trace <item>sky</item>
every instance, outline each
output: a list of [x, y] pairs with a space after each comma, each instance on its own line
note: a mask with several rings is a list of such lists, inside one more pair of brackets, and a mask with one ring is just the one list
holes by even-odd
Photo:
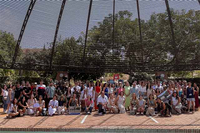
[[[21, 42], [21, 48], [42, 48], [45, 44], [47, 48], [49, 43], [53, 41], [56, 25], [62, 1], [60, 0], [37, 0], [37, 1], [31, 15]], [[59, 30], [58, 34], [62, 39], [74, 36], [75, 38], [79, 37], [81, 32], [85, 33], [86, 27], [87, 17], [89, 5], [89, 0], [68, 0], [66, 3], [65, 8]], [[6, 31], [12, 33], [17, 40], [18, 38], [23, 21], [27, 10], [31, 0], [0, 0], [0, 30]], [[112, 0], [94, 0], [93, 2], [91, 15], [89, 29], [96, 25], [104, 19], [104, 17], [111, 13], [112, 13]], [[152, 13], [160, 13], [165, 12], [166, 8], [164, 0], [139, 0], [140, 5], [141, 19], [148, 20]], [[197, 0], [169, 0], [170, 8], [177, 10], [181, 10], [183, 9], [187, 11], [192, 9], [195, 10], [199, 10], [200, 6]], [[116, 12], [127, 10], [133, 13], [132, 19], [137, 18], [137, 13], [136, 0], [116, 0]]]

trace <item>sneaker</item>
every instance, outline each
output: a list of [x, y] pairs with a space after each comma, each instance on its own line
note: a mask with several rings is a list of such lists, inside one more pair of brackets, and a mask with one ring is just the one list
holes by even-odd
[[99, 113], [99, 116], [102, 116], [102, 113]]

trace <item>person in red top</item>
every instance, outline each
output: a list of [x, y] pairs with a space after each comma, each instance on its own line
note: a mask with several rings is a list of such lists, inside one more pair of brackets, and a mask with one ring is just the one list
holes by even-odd
[[91, 114], [92, 112], [93, 107], [92, 106], [93, 102], [91, 97], [89, 96], [91, 95], [87, 95], [87, 99], [85, 99], [85, 108], [86, 114]]
[[99, 95], [101, 90], [100, 85], [100, 84], [99, 80], [97, 80], [95, 88], [95, 110], [98, 110], [97, 103], [97, 99]]

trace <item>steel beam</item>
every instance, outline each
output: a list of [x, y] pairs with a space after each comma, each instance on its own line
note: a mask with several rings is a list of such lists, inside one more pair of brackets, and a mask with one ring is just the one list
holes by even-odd
[[82, 65], [84, 65], [86, 53], [86, 49], [87, 41], [88, 33], [90, 20], [91, 12], [93, 0], [90, 0], [89, 8], [88, 13], [87, 24], [86, 28], [85, 41], [84, 47], [83, 56]]
[[140, 42], [142, 49], [142, 64], [144, 61], [144, 55], [143, 42], [142, 33], [141, 24], [140, 11], [139, 0], [136, 0], [137, 6], [138, 20], [139, 29], [140, 37]]
[[[168, 0], [165, 0], [166, 7], [168, 15], [169, 20], [168, 18], [169, 22], [171, 31], [172, 41], [172, 42], [175, 47], [175, 51], [177, 49], [176, 46], [175, 37], [173, 24], [171, 14]], [[173, 60], [176, 59], [178, 52], [178, 51], [173, 52], [175, 53], [175, 56]]]
[[36, 0], [31, 0], [30, 4], [27, 11], [25, 18], [23, 22], [21, 30], [19, 35], [15, 49], [15, 51], [12, 61], [11, 68], [14, 68], [14, 63], [15, 65], [16, 60], [19, 50], [20, 45], [23, 35], [25, 31], [25, 29], [31, 14], [33, 9], [36, 2]]
[[52, 67], [53, 58], [55, 54], [54, 55], [56, 41], [57, 39], [57, 35], [59, 30], [60, 24], [62, 17], [63, 12], [65, 7], [66, 0], [63, 0], [61, 6], [59, 15], [56, 27], [54, 38], [52, 49], [51, 53], [50, 64], [50, 69], [51, 71]]
[[[113, 28], [112, 35], [112, 50], [115, 45], [115, 0], [113, 0], [113, 22], [112, 25], [113, 23], [112, 28]], [[117, 48], [118, 50], [118, 47]]]

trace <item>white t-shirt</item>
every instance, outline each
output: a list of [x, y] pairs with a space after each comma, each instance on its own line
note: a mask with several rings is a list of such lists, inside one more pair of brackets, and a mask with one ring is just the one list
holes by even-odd
[[144, 92], [145, 94], [146, 90], [146, 86], [141, 87], [143, 86], [141, 86], [139, 90], [140, 92]]
[[161, 93], [163, 90], [163, 86], [158, 86], [160, 87], [156, 87], [160, 90]]
[[111, 88], [108, 88], [108, 94], [112, 94], [114, 90], [112, 86]]
[[97, 101], [97, 106], [100, 102], [101, 103], [103, 104], [108, 103], [108, 99], [106, 95], [104, 95], [104, 99], [101, 95], [99, 95]]
[[75, 90], [74, 88], [76, 88], [76, 91], [80, 91], [81, 87], [79, 86], [75, 86], [71, 88], [71, 93], [72, 95]]
[[56, 99], [54, 102], [53, 98], [51, 101], [50, 99], [49, 106], [53, 106], [53, 108], [59, 107], [58, 106], [58, 101]]
[[85, 90], [85, 89], [81, 91], [80, 100], [84, 100], [88, 97], [86, 96], [88, 95], [84, 94]]
[[89, 87], [87, 88], [88, 90], [88, 95], [90, 95], [90, 97], [93, 97], [93, 87]]
[[3, 97], [8, 97], [8, 91], [3, 89]]
[[38, 90], [38, 88], [41, 88], [46, 90], [46, 85], [42, 84], [44, 85], [37, 85], [36, 90]]

